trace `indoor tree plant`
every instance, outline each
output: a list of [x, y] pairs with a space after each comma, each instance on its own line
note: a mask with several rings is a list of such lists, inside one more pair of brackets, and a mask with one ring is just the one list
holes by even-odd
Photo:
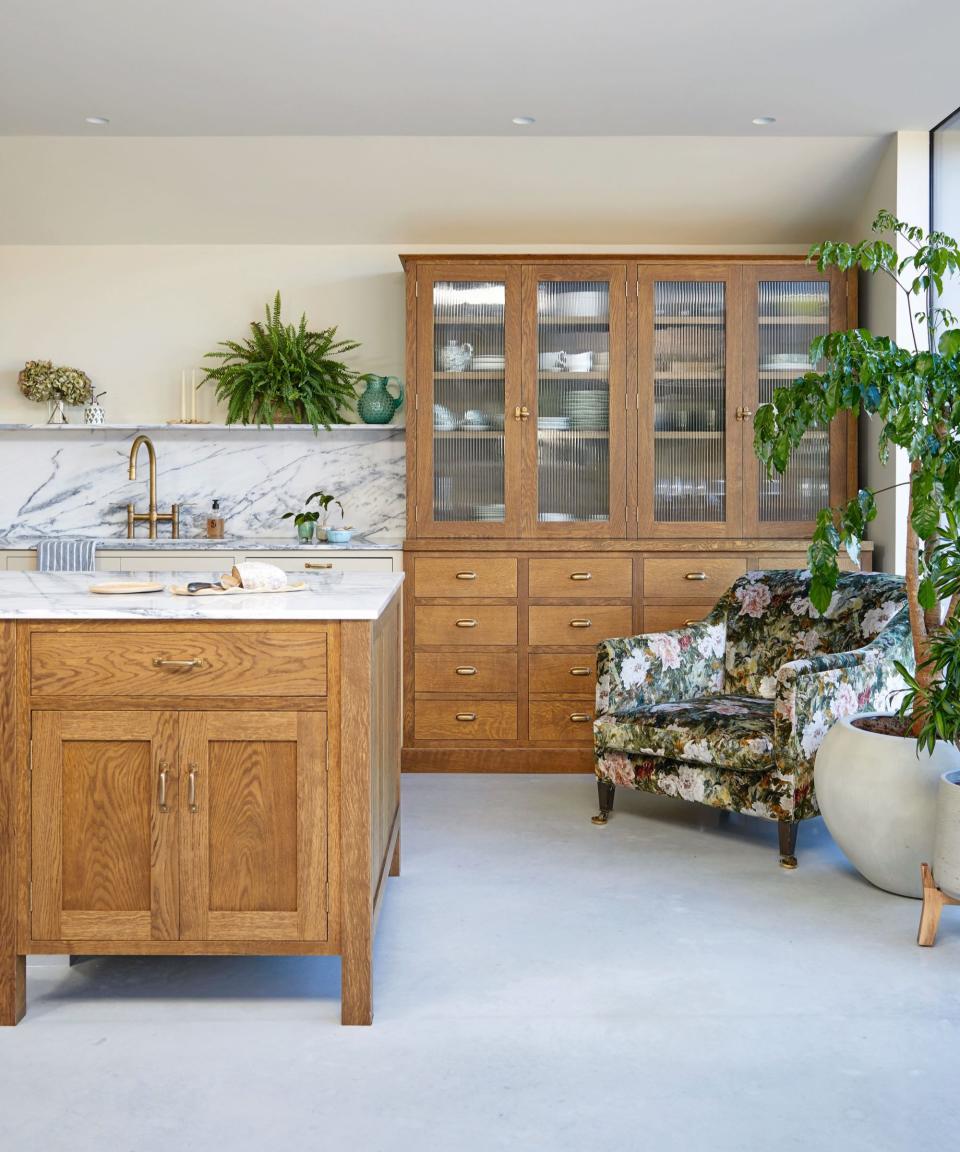
[[343, 423], [340, 411], [354, 400], [359, 373], [349, 368], [339, 357], [359, 347], [356, 341], [336, 339], [336, 326], [311, 332], [304, 313], [298, 325], [284, 324], [281, 317], [281, 298], [278, 290], [272, 306], [265, 306], [265, 321], [251, 321], [249, 338], [241, 342], [223, 340], [218, 351], [207, 353], [205, 357], [219, 359], [220, 365], [207, 369], [203, 382], [215, 384], [217, 399], [227, 403], [226, 423], [268, 423], [272, 428], [275, 418], [311, 424], [316, 432], [320, 426]]
[[[905, 686], [899, 716], [841, 720], [828, 735], [817, 757], [816, 786], [822, 813], [835, 837], [863, 874], [883, 888], [912, 895], [920, 895], [919, 862], [930, 857], [938, 774], [959, 763], [960, 708], [949, 686], [957, 684], [957, 632], [960, 615], [960, 330], [956, 317], [938, 304], [945, 280], [960, 273], [960, 250], [955, 240], [941, 232], [927, 232], [882, 211], [871, 225], [878, 237], [856, 244], [824, 242], [809, 251], [821, 271], [833, 267], [889, 277], [908, 301], [912, 338], [909, 347], [861, 328], [819, 336], [810, 347], [810, 362], [825, 365], [776, 390], [770, 403], [759, 407], [755, 419], [755, 451], [770, 471], [783, 472], [805, 433], [844, 412], [880, 419], [879, 452], [885, 462], [892, 446], [905, 452], [909, 462], [905, 587], [914, 659], [897, 664]], [[821, 510], [807, 557], [812, 575], [810, 601], [819, 612], [827, 611], [839, 577], [838, 552], [842, 546], [856, 562], [867, 523], [876, 516], [875, 493], [863, 488], [846, 506]], [[909, 253], [903, 257], [881, 236], [889, 232], [900, 238]]]

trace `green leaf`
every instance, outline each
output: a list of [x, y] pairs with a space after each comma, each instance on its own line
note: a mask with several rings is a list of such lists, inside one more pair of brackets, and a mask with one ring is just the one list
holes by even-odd
[[938, 343], [938, 349], [941, 355], [948, 358], [953, 357], [960, 354], [960, 328], [951, 328], [941, 334]]

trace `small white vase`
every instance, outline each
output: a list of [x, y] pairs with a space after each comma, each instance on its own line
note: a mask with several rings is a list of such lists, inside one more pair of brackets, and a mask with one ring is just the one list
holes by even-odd
[[68, 422], [63, 399], [48, 400], [48, 405], [49, 417], [47, 423], [52, 425], [67, 424]]
[[932, 861], [938, 790], [942, 772], [960, 768], [960, 751], [952, 744], [938, 741], [932, 754], [918, 750], [916, 739], [882, 734], [857, 727], [852, 722], [864, 716], [843, 718], [831, 728], [817, 752], [815, 764], [815, 791], [820, 810], [832, 837], [859, 872], [876, 887], [904, 896], [921, 898], [920, 864]]
[[955, 898], [960, 898], [960, 769], [943, 773], [939, 782], [933, 861], [934, 881], [945, 893]]

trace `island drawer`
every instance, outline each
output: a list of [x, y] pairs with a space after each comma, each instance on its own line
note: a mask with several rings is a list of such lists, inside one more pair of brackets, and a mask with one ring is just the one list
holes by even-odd
[[415, 592], [418, 597], [515, 597], [517, 593], [517, 560], [513, 557], [446, 556], [442, 557], [417, 557], [415, 561]]
[[673, 558], [662, 557], [644, 559], [644, 596], [689, 601], [717, 600], [734, 582], [747, 571], [747, 558], [740, 556], [704, 556], [700, 553], [688, 556]]
[[630, 598], [632, 593], [632, 560], [628, 557], [574, 556], [567, 558], [532, 558], [529, 562], [529, 593], [530, 597], [597, 598]]
[[499, 605], [465, 603], [450, 605], [428, 605], [418, 604], [415, 608], [415, 634], [417, 646], [423, 645], [480, 646], [486, 645], [513, 646], [517, 645], [517, 608], [512, 605]]
[[414, 655], [416, 692], [481, 694], [502, 693], [515, 693], [517, 688], [517, 658], [514, 652], [466, 651], [459, 652], [418, 652]]
[[415, 736], [416, 740], [514, 741], [517, 736], [517, 705], [515, 701], [471, 698], [417, 698], [415, 714]]
[[245, 561], [262, 561], [278, 567], [287, 572], [302, 574], [317, 572], [353, 572], [368, 571], [391, 572], [395, 569], [391, 556], [348, 556], [326, 557], [322, 554], [315, 554], [307, 557], [266, 555], [262, 554], [244, 556]]
[[632, 635], [632, 608], [628, 605], [581, 604], [577, 605], [531, 605], [529, 609], [529, 645], [534, 646], [582, 646], [596, 643], [605, 638]]
[[595, 648], [581, 652], [575, 651], [559, 653], [551, 652], [534, 652], [529, 655], [529, 692], [531, 696], [542, 695], [569, 695], [593, 699], [596, 686], [596, 653]]
[[534, 742], [561, 742], [565, 744], [591, 744], [593, 739], [593, 726], [594, 712], [593, 703], [574, 698], [559, 700], [531, 700], [529, 707], [529, 728], [530, 740]]
[[137, 627], [130, 629], [41, 629], [31, 632], [29, 656], [29, 685], [34, 696], [142, 696], [146, 699], [181, 696], [228, 697], [317, 697], [327, 693], [327, 637], [322, 628], [289, 626], [235, 627], [220, 623], [210, 630], [168, 625], [158, 630]]

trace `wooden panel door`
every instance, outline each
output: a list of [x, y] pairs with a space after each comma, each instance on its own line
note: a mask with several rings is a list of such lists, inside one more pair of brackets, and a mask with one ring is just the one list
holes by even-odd
[[759, 405], [771, 400], [775, 388], [819, 366], [810, 363], [808, 352], [813, 337], [847, 326], [847, 284], [844, 274], [836, 270], [822, 274], [810, 265], [788, 264], [745, 268], [743, 282], [744, 316], [743, 368], [744, 410], [741, 428], [744, 486], [744, 530], [747, 535], [777, 537], [810, 536], [820, 508], [841, 503], [846, 498], [848, 422], [844, 417], [834, 421], [829, 428], [816, 428], [807, 433], [784, 474], [768, 477], [754, 454], [754, 429], [752, 417]]
[[38, 711], [32, 716], [32, 935], [35, 940], [119, 940], [144, 941], [178, 938], [177, 714], [172, 712], [130, 711]]
[[639, 408], [638, 456], [639, 460], [638, 517], [640, 537], [735, 537], [741, 534], [740, 424], [736, 416], [741, 405], [740, 354], [741, 335], [740, 268], [735, 265], [676, 263], [640, 266], [638, 322]]
[[316, 712], [256, 713], [181, 713], [181, 938], [208, 940], [325, 940], [327, 935], [327, 890], [326, 714]]
[[622, 538], [626, 533], [626, 264], [546, 264], [523, 267], [523, 400], [520, 413], [523, 430], [523, 528], [525, 537], [566, 539], [572, 536]]
[[429, 537], [514, 537], [519, 531], [520, 469], [520, 422], [514, 417], [520, 406], [520, 266], [471, 264], [421, 265], [417, 268], [416, 396], [417, 462], [415, 513], [417, 535]]

